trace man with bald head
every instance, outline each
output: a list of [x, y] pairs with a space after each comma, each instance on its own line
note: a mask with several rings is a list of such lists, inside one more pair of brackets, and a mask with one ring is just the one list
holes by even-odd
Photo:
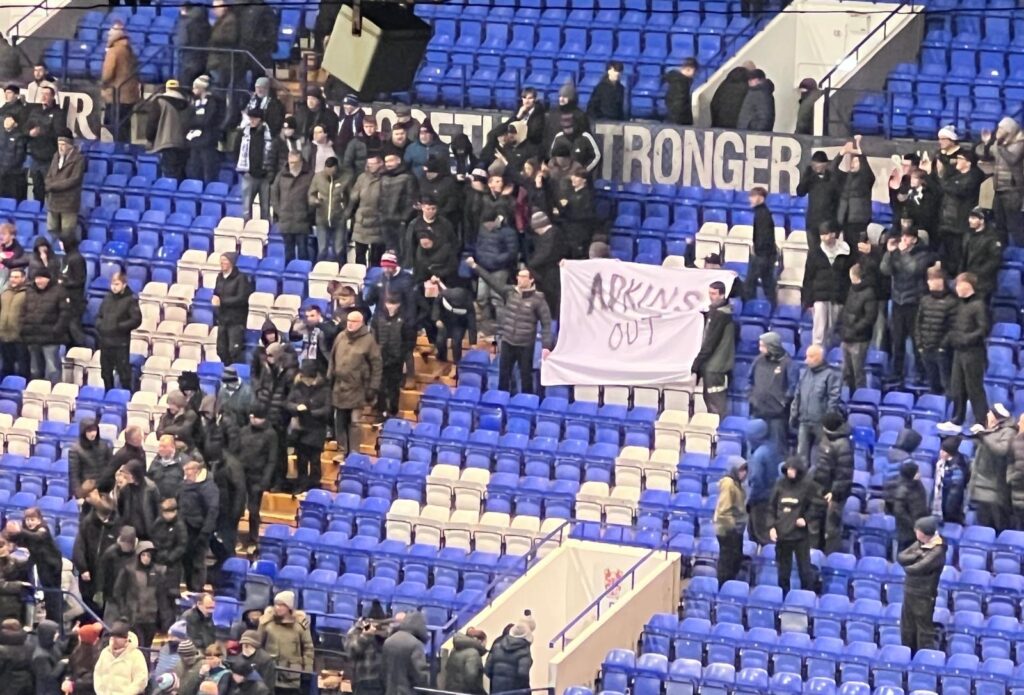
[[332, 405], [334, 409], [335, 432], [339, 451], [345, 456], [350, 452], [358, 452], [358, 428], [352, 429], [352, 425], [358, 423], [364, 406], [376, 404], [382, 376], [382, 361], [380, 348], [366, 325], [363, 314], [357, 310], [347, 313], [345, 328], [336, 338], [333, 345], [327, 372], [332, 388]]
[[821, 424], [825, 414], [838, 409], [840, 405], [841, 380], [839, 372], [825, 362], [825, 353], [823, 347], [816, 344], [808, 347], [805, 360], [806, 367], [797, 384], [790, 414], [790, 429], [797, 429], [798, 437], [797, 455], [805, 461], [810, 462], [812, 449], [821, 442]]

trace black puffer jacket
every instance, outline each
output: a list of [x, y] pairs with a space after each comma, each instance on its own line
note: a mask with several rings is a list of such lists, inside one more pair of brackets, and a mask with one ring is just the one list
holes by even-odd
[[970, 231], [964, 240], [963, 263], [963, 272], [973, 273], [977, 278], [976, 290], [987, 297], [995, 288], [998, 271], [1002, 262], [1003, 250], [996, 231], [989, 225], [984, 230], [979, 232]]
[[840, 504], [851, 494], [854, 465], [854, 456], [850, 425], [844, 422], [836, 431], [823, 428], [824, 438], [818, 453], [817, 462], [812, 472], [812, 478], [825, 494], [831, 493], [834, 501]]
[[748, 90], [748, 69], [741, 67], [736, 67], [730, 71], [725, 80], [716, 90], [711, 102], [711, 124], [713, 128], [736, 129], [738, 117]]
[[[292, 443], [312, 448], [322, 447], [325, 441], [327, 425], [331, 415], [330, 386], [322, 375], [318, 374], [311, 384], [301, 376], [297, 376], [291, 388], [285, 407], [291, 419], [289, 434]], [[300, 410], [298, 405], [305, 405], [304, 409]]]
[[286, 350], [279, 357], [276, 364], [270, 365], [262, 371], [254, 393], [255, 401], [266, 408], [268, 412], [267, 419], [273, 425], [286, 423], [286, 411], [285, 406], [289, 392], [297, 374], [297, 360], [293, 351]]
[[95, 510], [91, 510], [85, 516], [81, 523], [73, 548], [72, 561], [76, 570], [81, 574], [87, 572], [91, 574], [91, 584], [99, 589], [98, 578], [101, 558], [106, 550], [115, 544], [123, 524], [114, 510], [105, 520]]
[[838, 240], [831, 263], [823, 245], [810, 248], [807, 255], [802, 294], [802, 301], [805, 306], [810, 306], [816, 302], [828, 302], [840, 304], [844, 302], [850, 285], [849, 269], [852, 262], [848, 245], [844, 241]]
[[840, 191], [837, 218], [840, 225], [851, 224], [866, 224], [871, 221], [872, 213], [872, 201], [871, 194], [875, 179], [875, 175], [868, 162], [865, 154], [856, 155], [860, 162], [860, 169], [856, 172], [845, 172], [840, 170], [839, 166], [843, 159], [842, 155], [837, 156], [833, 164], [840, 183]]
[[[783, 465], [781, 475], [775, 484], [769, 504], [769, 528], [775, 528], [778, 541], [797, 541], [808, 537], [808, 531], [806, 525], [802, 527], [797, 525], [797, 519], [806, 518], [811, 507], [821, 495], [821, 491], [808, 474], [802, 461], [792, 459]], [[797, 476], [791, 480], [787, 475], [785, 469], [787, 465], [797, 465]]]
[[489, 679], [491, 691], [496, 693], [530, 688], [530, 673], [533, 663], [531, 651], [531, 644], [526, 638], [507, 635], [495, 640], [485, 666], [485, 672]]
[[119, 293], [108, 292], [101, 303], [96, 321], [96, 329], [101, 350], [105, 347], [110, 348], [127, 347], [130, 343], [132, 331], [138, 328], [142, 322], [142, 317], [137, 297], [128, 285]]
[[939, 292], [930, 292], [922, 297], [917, 311], [915, 325], [915, 340], [918, 350], [924, 352], [946, 349], [949, 344], [951, 337], [950, 332], [959, 303], [954, 295], [945, 288]]
[[888, 501], [891, 506], [893, 515], [895, 519], [897, 538], [902, 544], [914, 539], [914, 525], [917, 520], [928, 514], [927, 496], [921, 481], [915, 478], [918, 472], [918, 466], [910, 460], [901, 465], [898, 479], [888, 489]]
[[693, 80], [677, 70], [670, 70], [663, 75], [662, 80], [667, 86], [665, 101], [668, 122], [678, 125], [687, 126], [693, 126], [692, 100], [691, 91]]
[[54, 280], [43, 290], [38, 289], [33, 282], [27, 290], [26, 309], [22, 314], [21, 335], [22, 341], [29, 345], [51, 345], [62, 344], [66, 341], [69, 318], [69, 303], [66, 293]]
[[98, 426], [95, 420], [87, 418], [79, 421], [79, 436], [78, 441], [71, 449], [68, 456], [68, 471], [71, 494], [77, 496], [83, 483], [87, 480], [93, 480], [99, 485], [112, 485], [115, 471], [111, 466], [112, 458], [112, 450], [109, 444], [97, 435], [96, 440], [90, 441], [85, 436], [87, 430]]
[[905, 571], [904, 595], [908, 601], [917, 598], [934, 602], [945, 561], [947, 549], [941, 537], [937, 535], [927, 546], [916, 541], [898, 554], [898, 561]]
[[983, 349], [990, 326], [985, 302], [979, 294], [975, 293], [966, 299], [961, 299], [960, 303], [954, 316], [950, 333], [949, 343], [955, 350]]
[[502, 295], [505, 301], [505, 309], [501, 318], [499, 331], [503, 341], [515, 346], [529, 346], [535, 344], [537, 323], [541, 324], [542, 344], [545, 349], [553, 348], [550, 311], [542, 293], [535, 290], [521, 292], [512, 285], [498, 285], [487, 271], [478, 266], [476, 269], [481, 278], [495, 291]]
[[236, 267], [232, 267], [230, 273], [225, 277], [223, 273], [218, 273], [213, 296], [219, 297], [220, 303], [217, 312], [218, 326], [237, 325], [244, 325], [247, 319], [249, 307], [249, 297], [252, 291], [249, 278]]
[[875, 295], [874, 288], [863, 282], [851, 286], [842, 310], [840, 317], [842, 340], [848, 343], [864, 343], [870, 341], [879, 310], [879, 305]]
[[819, 231], [820, 225], [827, 221], [835, 221], [837, 217], [840, 191], [839, 181], [833, 170], [827, 169], [821, 174], [816, 173], [809, 165], [804, 171], [797, 188], [797, 196], [807, 196], [806, 221], [808, 239], [816, 244], [820, 236]]
[[382, 304], [375, 313], [371, 322], [371, 329], [381, 351], [382, 364], [386, 367], [394, 367], [404, 364], [407, 356], [412, 350], [415, 344], [417, 330], [415, 321], [409, 320], [403, 306], [393, 315], [389, 314], [386, 308]]
[[242, 429], [239, 440], [238, 458], [243, 466], [247, 487], [251, 489], [268, 490], [273, 479], [274, 471], [277, 461], [277, 452], [278, 442], [276, 432], [266, 422], [261, 425], [250, 424]]
[[917, 304], [927, 288], [926, 279], [927, 268], [935, 262], [935, 255], [920, 241], [907, 252], [897, 250], [886, 252], [881, 261], [880, 267], [882, 274], [891, 277], [891, 298], [894, 303], [903, 306]]
[[590, 118], [596, 120], [622, 120], [624, 116], [624, 97], [625, 91], [621, 81], [613, 83], [606, 77], [595, 87], [587, 106], [587, 113]]
[[972, 166], [965, 174], [957, 171], [941, 180], [942, 195], [940, 208], [938, 225], [939, 229], [945, 232], [962, 234], [968, 232], [968, 217], [971, 209], [977, 206], [981, 185], [986, 177], [977, 166]]
[[4, 685], [3, 689], [4, 695], [34, 695], [34, 682], [32, 666], [33, 647], [27, 643], [27, 633], [20, 629], [16, 630], [0, 629], [0, 680]]

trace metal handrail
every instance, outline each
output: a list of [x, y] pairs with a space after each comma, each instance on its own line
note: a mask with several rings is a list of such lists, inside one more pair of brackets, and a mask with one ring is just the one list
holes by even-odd
[[830, 116], [830, 98], [833, 91], [832, 81], [837, 72], [851, 60], [856, 64], [859, 59], [861, 49], [881, 30], [883, 39], [887, 38], [889, 21], [898, 15], [904, 14], [904, 10], [909, 6], [913, 8], [913, 3], [909, 0], [902, 0], [900, 4], [894, 9], [875, 27], [866, 35], [818, 81], [818, 87], [824, 91], [823, 116], [823, 122], [827, 132]]
[[[525, 695], [539, 692], [554, 695], [554, 686], [548, 686], [547, 687], [527, 688], [501, 691], [494, 693], [490, 695]], [[462, 693], [458, 693], [453, 691], [422, 687], [415, 687], [413, 691], [427, 695], [465, 695]]]
[[561, 649], [565, 647], [567, 633], [592, 611], [596, 608], [598, 620], [600, 617], [600, 609], [601, 601], [618, 588], [629, 578], [631, 583], [629, 589], [635, 588], [636, 570], [656, 553], [669, 551], [664, 539], [662, 544], [652, 548], [626, 571], [623, 575], [610, 585], [579, 613], [560, 631], [553, 636], [548, 644], [548, 648], [555, 648], [557, 640], [561, 639]]

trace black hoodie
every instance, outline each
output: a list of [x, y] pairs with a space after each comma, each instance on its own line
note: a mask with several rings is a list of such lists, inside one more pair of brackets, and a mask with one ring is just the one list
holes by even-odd
[[[112, 484], [116, 470], [112, 466], [112, 451], [110, 445], [98, 435], [98, 426], [95, 420], [87, 418], [79, 421], [79, 436], [78, 441], [71, 449], [68, 456], [68, 464], [70, 491], [72, 495], [79, 496], [82, 484], [87, 480], [94, 480], [100, 488]], [[86, 438], [86, 432], [92, 428], [97, 428], [97, 435], [95, 440], [91, 441]]]
[[817, 463], [812, 472], [812, 478], [825, 494], [832, 493], [833, 502], [841, 503], [851, 494], [854, 465], [854, 455], [851, 437], [850, 423], [844, 422], [836, 430], [830, 430], [823, 427], [824, 438], [819, 450]]
[[[798, 519], [806, 519], [812, 503], [820, 496], [820, 489], [806, 474], [806, 468], [802, 460], [793, 458], [783, 465], [782, 474], [775, 484], [769, 506], [769, 528], [775, 528], [778, 541], [796, 542], [807, 538], [808, 532], [806, 524], [801, 527], [796, 524]], [[790, 479], [786, 472], [786, 467], [793, 467], [797, 470], [795, 478]]]
[[711, 124], [713, 128], [723, 128], [736, 129], [738, 117], [748, 90], [748, 69], [741, 67], [737, 67], [730, 71], [723, 83], [716, 89], [711, 102]]
[[36, 629], [36, 636], [37, 642], [32, 659], [32, 671], [34, 675], [36, 695], [51, 695], [60, 692], [60, 687], [66, 667], [66, 663], [60, 663], [63, 656], [62, 650], [56, 642], [59, 625], [51, 620], [41, 620]]
[[20, 629], [16, 630], [0, 629], [0, 681], [4, 684], [2, 690], [5, 695], [34, 695], [32, 664], [33, 658], [33, 648], [27, 642], [27, 633]]

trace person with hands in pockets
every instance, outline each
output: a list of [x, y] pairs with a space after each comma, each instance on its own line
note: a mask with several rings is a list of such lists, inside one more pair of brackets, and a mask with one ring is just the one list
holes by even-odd
[[807, 475], [806, 465], [802, 457], [792, 456], [786, 460], [782, 470], [783, 476], [775, 483], [769, 507], [770, 522], [769, 537], [776, 546], [779, 585], [785, 596], [789, 591], [793, 559], [795, 555], [802, 589], [814, 590], [815, 574], [810, 557], [810, 542], [807, 519], [814, 498], [820, 496], [820, 488]]

